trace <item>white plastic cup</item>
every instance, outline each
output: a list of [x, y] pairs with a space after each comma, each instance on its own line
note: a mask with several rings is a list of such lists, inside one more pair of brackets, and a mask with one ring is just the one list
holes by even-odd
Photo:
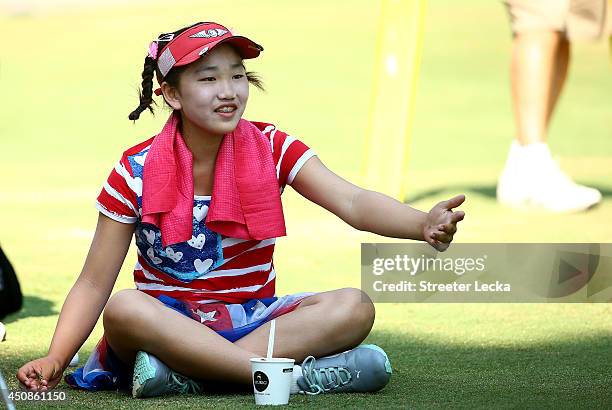
[[294, 359], [284, 358], [250, 358], [252, 369], [252, 376], [255, 400], [256, 405], [283, 405], [288, 404], [293, 373]]

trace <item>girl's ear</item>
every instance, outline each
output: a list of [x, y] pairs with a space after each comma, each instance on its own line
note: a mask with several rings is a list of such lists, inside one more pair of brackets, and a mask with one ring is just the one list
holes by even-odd
[[175, 110], [181, 110], [182, 107], [180, 99], [180, 95], [177, 88], [170, 85], [164, 81], [161, 85], [162, 94], [169, 105]]

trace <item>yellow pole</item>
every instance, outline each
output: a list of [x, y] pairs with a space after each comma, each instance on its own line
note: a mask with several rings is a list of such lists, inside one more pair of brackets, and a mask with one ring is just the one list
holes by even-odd
[[[606, 26], [605, 26], [609, 32], [611, 27], [612, 29], [612, 0], [608, 0], [608, 2], [606, 12]], [[609, 52], [611, 61], [612, 63], [612, 33], [608, 33], [609, 35]]]
[[425, 13], [425, 0], [382, 0], [382, 6], [376, 50], [373, 87], [366, 136], [362, 173], [363, 185], [367, 188], [385, 193], [401, 201], [405, 199], [407, 184], [407, 172], [417, 79], [420, 64]]

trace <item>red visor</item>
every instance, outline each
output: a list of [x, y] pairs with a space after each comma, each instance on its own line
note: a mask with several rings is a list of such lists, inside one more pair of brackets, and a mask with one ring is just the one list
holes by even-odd
[[[157, 57], [158, 68], [164, 78], [173, 67], [182, 66], [192, 63], [219, 44], [232, 44], [243, 59], [249, 59], [257, 57], [264, 48], [246, 37], [235, 35], [227, 28], [217, 23], [208, 22], [198, 24], [172, 38], [170, 42], [160, 51]], [[160, 36], [159, 40], [166, 40], [173, 34], [165, 34]], [[155, 92], [156, 96], [161, 94], [161, 89], [157, 88]]]

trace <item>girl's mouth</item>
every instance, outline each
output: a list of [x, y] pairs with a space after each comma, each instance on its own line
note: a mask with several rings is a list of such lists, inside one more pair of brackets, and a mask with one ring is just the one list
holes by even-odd
[[230, 118], [234, 116], [234, 115], [237, 110], [237, 106], [233, 104], [226, 104], [228, 105], [223, 105], [215, 109], [215, 114], [216, 113], [221, 116], [226, 118]]

